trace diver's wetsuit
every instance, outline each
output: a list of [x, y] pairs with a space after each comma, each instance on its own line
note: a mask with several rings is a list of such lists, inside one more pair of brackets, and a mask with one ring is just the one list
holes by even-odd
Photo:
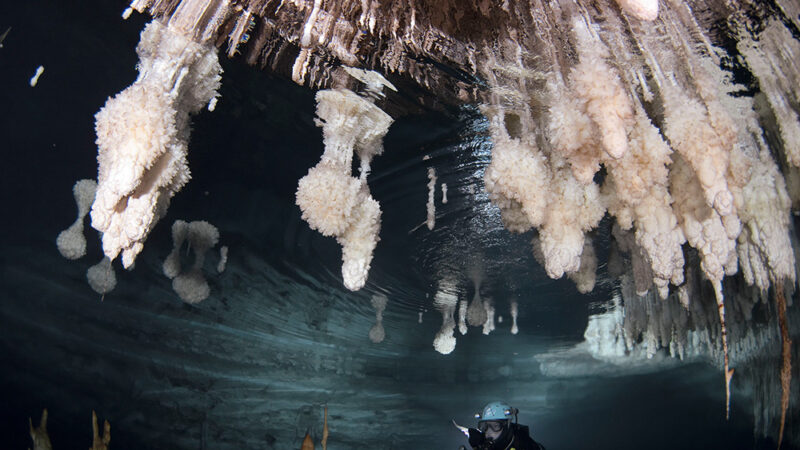
[[505, 432], [495, 441], [488, 441], [482, 433], [476, 429], [469, 429], [469, 442], [474, 450], [545, 450], [545, 447], [533, 440], [530, 436], [528, 427], [512, 423], [509, 430]]

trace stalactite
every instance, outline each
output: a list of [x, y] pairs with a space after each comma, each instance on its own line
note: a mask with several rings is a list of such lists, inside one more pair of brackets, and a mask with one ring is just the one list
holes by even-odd
[[[312, 228], [327, 236], [335, 236], [342, 246], [342, 273], [345, 286], [351, 290], [359, 290], [366, 282], [372, 258], [372, 253], [379, 239], [381, 207], [370, 194], [366, 179], [372, 158], [382, 152], [382, 140], [393, 120], [390, 116], [369, 101], [346, 89], [318, 91], [317, 96], [317, 124], [323, 128], [325, 151], [319, 164], [309, 170], [308, 174], [299, 181], [295, 201], [302, 211], [302, 216]], [[355, 151], [361, 160], [361, 173], [359, 178], [351, 177], [351, 165]]]
[[426, 223], [429, 230], [433, 230], [435, 223], [435, 213], [436, 215], [435, 206], [435, 189], [437, 177], [436, 178], [436, 173], [434, 168], [428, 168], [428, 177], [429, 181], [427, 185], [428, 189], [428, 198], [426, 206], [427, 212], [427, 216]]
[[469, 276], [473, 284], [474, 293], [471, 301], [470, 301], [466, 311], [467, 324], [474, 327], [483, 326], [488, 318], [487, 312], [480, 294], [481, 286], [485, 276], [483, 266], [480, 264], [476, 264], [469, 269]]
[[328, 421], [328, 410], [327, 405], [324, 408], [324, 417], [322, 437], [321, 442], [322, 450], [327, 450], [327, 441], [329, 436]]
[[[206, 254], [210, 250], [219, 242], [219, 230], [209, 222], [201, 221], [186, 222], [181, 220], [176, 220], [172, 227], [173, 249], [163, 262], [162, 269], [164, 275], [171, 279], [173, 289], [183, 301], [192, 304], [205, 300], [210, 294], [210, 287], [202, 271]], [[187, 250], [194, 251], [194, 261], [188, 270], [182, 270], [180, 253], [184, 242], [188, 243]]]
[[377, 294], [372, 296], [371, 303], [374, 309], [375, 309], [376, 319], [375, 323], [369, 332], [369, 339], [374, 343], [381, 343], [385, 338], [385, 331], [383, 325], [383, 313], [386, 307], [388, 300], [386, 296], [382, 294]]
[[791, 384], [791, 352], [792, 342], [790, 338], [786, 312], [787, 306], [783, 291], [783, 287], [780, 284], [775, 286], [775, 295], [780, 329], [781, 341], [781, 358], [782, 362], [780, 374], [780, 380], [782, 392], [781, 399], [781, 412], [780, 427], [778, 437], [778, 448], [780, 448], [783, 438], [786, 419], [786, 414], [789, 407]]
[[110, 259], [106, 256], [104, 256], [99, 263], [90, 267], [87, 271], [86, 276], [90, 286], [96, 293], [103, 295], [113, 290], [116, 285], [116, 276]]
[[68, 259], [74, 260], [86, 255], [86, 240], [84, 234], [84, 220], [90, 211], [91, 205], [94, 200], [97, 187], [97, 183], [93, 180], [78, 180], [73, 187], [73, 195], [77, 204], [78, 212], [77, 217], [72, 225], [58, 235], [56, 241], [58, 249], [61, 255]]
[[717, 280], [712, 282], [714, 289], [715, 297], [717, 305], [721, 330], [721, 342], [723, 350], [724, 365], [723, 368], [725, 378], [726, 394], [726, 419], [730, 417], [730, 384], [735, 370], [730, 369], [728, 342], [728, 335], [725, 314], [724, 298], [722, 292], [721, 281]]
[[456, 324], [455, 323], [454, 315], [458, 299], [455, 293], [455, 286], [451, 281], [446, 280], [441, 283], [434, 298], [434, 306], [442, 313], [442, 325], [434, 340], [433, 345], [436, 351], [442, 354], [449, 354], [455, 349], [456, 343], [456, 339], [454, 333]]
[[584, 246], [581, 255], [581, 260], [579, 270], [575, 272], [568, 273], [568, 277], [575, 283], [577, 288], [580, 293], [586, 293], [591, 292], [594, 288], [596, 280], [597, 258], [592, 240], [588, 235], [584, 240]]
[[461, 335], [466, 335], [468, 331], [468, 328], [466, 320], [468, 307], [468, 301], [466, 300], [459, 301], [458, 314], [458, 328]]
[[512, 325], [510, 331], [512, 335], [518, 334], [519, 330], [517, 322], [518, 316], [518, 304], [516, 300], [512, 300], [510, 304], [510, 314], [512, 318]]
[[485, 298], [483, 301], [484, 310], [487, 318], [483, 324], [482, 334], [487, 335], [494, 331], [495, 327], [495, 310], [493, 301], [489, 298]]
[[189, 116], [199, 110], [217, 96], [221, 70], [215, 49], [209, 42], [197, 43], [179, 30], [155, 21], [149, 24], [142, 33], [137, 52], [140, 58], [138, 78], [132, 85], [108, 101], [95, 117], [98, 148], [98, 186], [91, 212], [92, 226], [102, 233], [104, 253], [113, 261], [121, 252], [123, 267], [130, 267], [140, 252], [151, 229], [165, 214], [171, 198], [188, 182], [190, 175], [186, 158], [190, 128]]
[[220, 256], [217, 267], [217, 273], [223, 273], [227, 267], [229, 247], [223, 245], [220, 248]]

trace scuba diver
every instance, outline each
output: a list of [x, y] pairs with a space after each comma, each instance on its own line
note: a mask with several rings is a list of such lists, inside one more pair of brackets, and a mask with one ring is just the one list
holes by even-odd
[[517, 415], [519, 410], [503, 402], [496, 401], [488, 404], [484, 407], [482, 413], [474, 415], [478, 422], [478, 429], [462, 427], [454, 423], [469, 439], [469, 443], [473, 450], [545, 450], [544, 446], [533, 440], [530, 436], [528, 427], [517, 423]]

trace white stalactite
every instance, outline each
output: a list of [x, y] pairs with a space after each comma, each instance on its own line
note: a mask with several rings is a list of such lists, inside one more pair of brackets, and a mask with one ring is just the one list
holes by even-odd
[[[327, 236], [335, 236], [342, 247], [342, 273], [345, 286], [351, 290], [359, 290], [366, 282], [372, 258], [372, 253], [379, 239], [381, 210], [377, 201], [372, 198], [366, 180], [371, 158], [382, 153], [382, 140], [393, 120], [386, 113], [369, 101], [348, 90], [321, 90], [317, 94], [317, 125], [323, 128], [325, 151], [319, 164], [309, 170], [308, 174], [299, 181], [295, 201], [302, 211], [302, 218], [308, 222], [310, 227]], [[361, 178], [351, 177], [351, 167], [354, 151], [358, 153], [361, 163]]]
[[78, 180], [73, 187], [73, 193], [78, 211], [77, 217], [73, 224], [58, 235], [56, 241], [58, 249], [62, 256], [71, 260], [78, 259], [86, 254], [86, 240], [84, 234], [84, 219], [89, 212], [93, 201], [94, 201], [97, 184], [94, 180]]
[[569, 79], [571, 88], [578, 100], [578, 105], [592, 121], [595, 125], [605, 154], [612, 159], [621, 158], [628, 150], [627, 130], [633, 126], [633, 108], [629, 97], [618, 75], [606, 62], [608, 50], [589, 30], [586, 23], [579, 18], [573, 21], [573, 31], [576, 37], [580, 61], [571, 71]]
[[764, 150], [757, 159], [752, 161], [752, 172], [748, 182], [736, 198], [740, 216], [743, 223], [742, 233], [738, 237], [738, 250], [740, 265], [747, 284], [756, 284], [764, 293], [771, 283], [778, 283], [785, 280], [795, 283], [795, 264], [792, 244], [786, 231], [790, 223], [790, 200], [776, 164], [769, 155], [768, 151]]
[[428, 198], [426, 207], [427, 211], [427, 218], [426, 223], [429, 230], [433, 230], [435, 226], [435, 188], [437, 179], [436, 172], [434, 168], [428, 168], [428, 173], [427, 173], [429, 181], [427, 185], [428, 189]]
[[512, 325], [510, 331], [514, 335], [518, 334], [519, 330], [517, 322], [518, 314], [518, 306], [516, 301], [512, 299], [510, 306], [510, 314], [512, 318]]
[[383, 326], [383, 313], [389, 300], [384, 294], [377, 294], [372, 296], [371, 303], [374, 309], [375, 309], [376, 319], [375, 323], [369, 332], [369, 337], [370, 341], [377, 344], [382, 342], [385, 338], [385, 330]]
[[[205, 300], [210, 294], [210, 287], [202, 271], [206, 254], [210, 250], [219, 242], [219, 232], [216, 227], [205, 221], [186, 222], [181, 220], [176, 220], [172, 225], [173, 248], [163, 263], [162, 268], [165, 275], [172, 280], [173, 289], [183, 301], [192, 304]], [[185, 241], [194, 254], [194, 261], [187, 271], [182, 270], [180, 258], [182, 245]]]
[[691, 167], [701, 187], [707, 205], [715, 209], [720, 216], [727, 216], [735, 214], [732, 195], [728, 187], [725, 175], [729, 162], [729, 153], [735, 144], [731, 140], [731, 136], [721, 134], [714, 128], [706, 108], [696, 100], [688, 96], [676, 87], [672, 87], [665, 92], [665, 125], [663, 130], [671, 145]]
[[467, 315], [468, 303], [467, 299], [459, 301], [458, 316], [458, 327], [459, 331], [462, 335], [466, 335], [468, 331], [468, 328], [466, 320]]
[[594, 288], [596, 280], [597, 260], [596, 253], [590, 237], [586, 236], [584, 240], [584, 246], [581, 254], [580, 265], [578, 271], [567, 273], [568, 277], [575, 283], [577, 288], [580, 293], [590, 293]]
[[671, 206], [673, 200], [668, 191], [668, 168], [672, 151], [646, 116], [642, 108], [636, 107], [635, 126], [629, 131], [630, 151], [621, 158], [607, 162], [608, 176], [602, 190], [610, 212], [624, 231], [635, 227], [635, 240], [652, 272], [653, 281], [663, 299], [668, 293], [668, 284], [679, 285], [683, 282], [683, 251], [681, 247], [686, 240]]
[[142, 249], [148, 234], [159, 219], [165, 214], [171, 198], [188, 182], [190, 176], [186, 158], [190, 128], [189, 115], [197, 112], [217, 95], [221, 71], [215, 47], [209, 43], [201, 44], [171, 30], [156, 20], [146, 26], [137, 49], [139, 77], [131, 86], [107, 101], [105, 106], [95, 115], [98, 150], [98, 189], [92, 208], [92, 226], [103, 233], [103, 252], [113, 261], [121, 251], [123, 267], [130, 267]]
[[495, 330], [495, 309], [493, 301], [488, 298], [483, 300], [483, 304], [487, 318], [483, 325], [482, 334], [487, 335]]
[[434, 306], [442, 313], [442, 326], [435, 338], [433, 344], [436, 351], [445, 355], [450, 354], [455, 348], [456, 344], [455, 329], [456, 325], [454, 317], [456, 307], [458, 300], [455, 294], [455, 287], [453, 283], [445, 280], [441, 284], [434, 298]]
[[217, 273], [223, 273], [227, 267], [229, 248], [226, 246], [221, 246], [220, 251], [220, 256], [219, 261], [217, 267]]
[[105, 255], [98, 264], [92, 266], [88, 269], [86, 274], [90, 287], [99, 294], [104, 295], [113, 290], [116, 285], [116, 276], [110, 259]]

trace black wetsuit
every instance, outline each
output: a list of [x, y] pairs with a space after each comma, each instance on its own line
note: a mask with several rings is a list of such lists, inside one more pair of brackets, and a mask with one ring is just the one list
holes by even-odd
[[474, 450], [545, 450], [545, 447], [533, 440], [530, 436], [528, 427], [512, 423], [509, 430], [505, 432], [495, 441], [488, 441], [482, 433], [475, 429], [469, 429], [469, 442]]

